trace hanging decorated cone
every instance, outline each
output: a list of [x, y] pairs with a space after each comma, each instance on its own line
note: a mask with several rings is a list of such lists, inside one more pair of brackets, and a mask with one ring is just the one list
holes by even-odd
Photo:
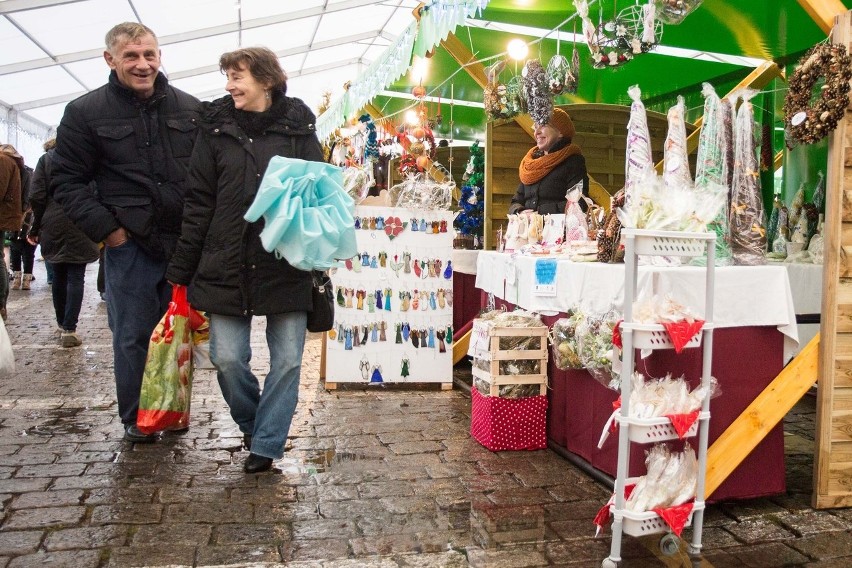
[[[728, 171], [729, 167], [726, 160], [728, 145], [732, 143], [724, 127], [723, 104], [713, 88], [709, 83], [704, 83], [702, 93], [705, 97], [704, 120], [701, 129], [697, 154], [695, 182], [696, 191], [712, 190], [717, 187], [727, 187]], [[732, 263], [732, 255], [728, 239], [728, 203], [708, 225], [708, 229], [716, 234], [715, 249], [715, 266], [724, 266]], [[706, 253], [695, 264], [706, 265]]]
[[[766, 247], [766, 226], [758, 163], [755, 151], [756, 143], [754, 129], [754, 109], [750, 101], [757, 91], [745, 90], [734, 97], [743, 99], [737, 112], [734, 127], [734, 169], [731, 190], [730, 228], [731, 248], [734, 261], [736, 265], [766, 265], [765, 251]], [[731, 104], [735, 106], [735, 99]]]
[[523, 84], [523, 94], [527, 107], [527, 111], [535, 124], [546, 124], [550, 121], [553, 111], [553, 105], [552, 96], [548, 87], [547, 75], [539, 60], [532, 59], [526, 62], [522, 70]]
[[646, 110], [641, 100], [641, 90], [637, 84], [628, 89], [628, 94], [632, 100], [627, 130], [625, 169], [624, 206], [628, 210], [638, 199], [635, 190], [636, 186], [649, 175], [654, 172], [654, 167], [651, 148], [650, 135], [647, 120]]
[[670, 108], [667, 113], [668, 123], [668, 131], [664, 146], [664, 152], [663, 183], [666, 189], [682, 189], [691, 188], [693, 184], [689, 168], [688, 155], [686, 144], [685, 109], [684, 97], [678, 96], [676, 105]]
[[681, 353], [683, 349], [689, 342], [702, 328], [704, 324], [704, 320], [695, 320], [691, 321], [685, 320], [680, 320], [675, 322], [662, 322], [674, 347], [677, 354]]
[[694, 507], [694, 502], [684, 503], [685, 504], [664, 508], [656, 508], [652, 510], [662, 518], [676, 536], [680, 537], [682, 532], [688, 521]]
[[680, 439], [684, 439], [686, 436], [689, 430], [699, 417], [700, 411], [698, 410], [691, 411], [693, 412], [682, 414], [666, 414], [665, 417], [668, 418]]

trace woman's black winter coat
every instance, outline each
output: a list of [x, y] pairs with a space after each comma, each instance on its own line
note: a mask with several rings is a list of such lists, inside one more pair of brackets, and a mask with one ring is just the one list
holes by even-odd
[[29, 232], [30, 236], [38, 237], [43, 257], [51, 263], [85, 264], [93, 262], [99, 258], [99, 247], [69, 219], [60, 205], [53, 200], [53, 193], [50, 188], [50, 182], [55, 151], [53, 148], [40, 157], [32, 178], [30, 201], [34, 214], [34, 222]]
[[[580, 154], [575, 154], [568, 157], [557, 165], [539, 181], [533, 184], [527, 185], [520, 183], [512, 199], [508, 212], [512, 214], [522, 210], [529, 209], [542, 214], [560, 214], [565, 213], [567, 191], [581, 181], [583, 182], [582, 192], [584, 196], [589, 196], [589, 181], [586, 169], [585, 158]], [[581, 200], [581, 208], [585, 211], [587, 206]]]
[[311, 272], [301, 271], [262, 248], [260, 235], [264, 225], [263, 218], [254, 223], [247, 222], [243, 216], [253, 201], [270, 159], [276, 155], [312, 161], [323, 161], [323, 153], [315, 132], [315, 116], [301, 100], [277, 94], [270, 111], [276, 120], [262, 134], [249, 137], [237, 123], [233, 102], [229, 95], [205, 105], [199, 122], [200, 130], [191, 159], [181, 235], [165, 276], [172, 283], [189, 285], [189, 301], [197, 309], [215, 314], [234, 316], [268, 315], [294, 311], [311, 311]]

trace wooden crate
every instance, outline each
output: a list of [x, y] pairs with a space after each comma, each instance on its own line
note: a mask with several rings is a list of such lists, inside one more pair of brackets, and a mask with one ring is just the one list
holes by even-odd
[[[539, 385], [539, 395], [546, 395], [547, 381], [547, 362], [548, 358], [547, 339], [548, 330], [546, 326], [534, 327], [504, 327], [486, 326], [487, 330], [474, 322], [474, 333], [488, 333], [488, 339], [487, 351], [480, 345], [471, 347], [472, 354], [475, 359], [483, 359], [490, 362], [490, 371], [478, 368], [474, 362], [472, 373], [474, 377], [490, 383], [490, 396], [499, 396], [499, 386], [509, 385], [530, 384]], [[523, 374], [519, 375], [505, 374], [501, 371], [501, 363], [516, 360], [539, 360], [539, 372], [534, 374]], [[539, 347], [535, 349], [501, 349], [500, 344], [500, 338], [517, 338], [520, 337], [531, 337], [538, 338]]]

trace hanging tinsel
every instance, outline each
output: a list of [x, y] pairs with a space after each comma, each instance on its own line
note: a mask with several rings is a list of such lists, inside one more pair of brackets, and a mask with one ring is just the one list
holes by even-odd
[[535, 124], [547, 124], [550, 120], [553, 110], [552, 96], [548, 88], [546, 72], [538, 60], [532, 59], [527, 61], [522, 70], [524, 98], [527, 106], [527, 111]]

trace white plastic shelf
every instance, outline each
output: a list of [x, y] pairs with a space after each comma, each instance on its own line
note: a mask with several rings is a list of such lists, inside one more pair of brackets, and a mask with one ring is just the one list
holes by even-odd
[[[638, 418], [626, 418], [620, 415], [616, 417], [621, 427], [629, 426], [629, 438], [631, 442], [642, 444], [656, 443], [680, 439], [675, 429], [668, 418], [664, 417], [642, 419]], [[697, 433], [699, 424], [701, 420], [709, 419], [709, 412], [701, 412], [698, 418], [690, 427], [685, 434], [685, 438], [694, 437]]]
[[641, 255], [684, 256], [692, 257], [704, 255], [706, 242], [715, 240], [715, 233], [697, 233], [666, 231], [658, 231], [627, 229], [622, 229], [622, 236], [635, 239], [635, 254]]
[[[640, 349], [674, 349], [674, 346], [669, 337], [668, 333], [662, 324], [643, 324], [622, 322], [621, 325], [622, 330], [633, 330], [633, 348]], [[687, 343], [683, 348], [690, 348], [699, 347], [701, 344], [703, 330], [713, 328], [712, 324], [705, 323], [702, 327], [702, 330], [695, 334]]]

